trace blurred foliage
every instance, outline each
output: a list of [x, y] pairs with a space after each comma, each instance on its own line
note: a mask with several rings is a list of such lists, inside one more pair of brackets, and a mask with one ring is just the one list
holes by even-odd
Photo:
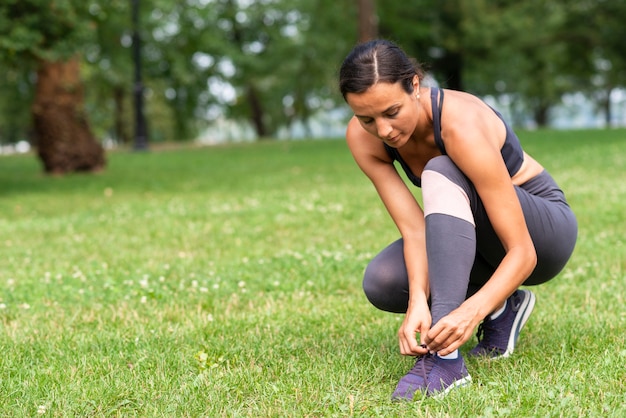
[[[565, 93], [581, 92], [599, 94], [596, 100], [606, 99], [612, 88], [626, 86], [626, 48], [622, 45], [625, 38], [626, 0], [450, 0], [443, 2], [435, 0], [416, 0], [410, 3], [395, 1], [380, 3], [381, 35], [396, 40], [424, 63], [430, 64], [430, 69], [440, 84], [446, 87], [462, 89], [481, 95], [506, 95], [520, 114], [530, 113], [538, 125], [546, 125], [549, 108], [559, 103]], [[405, 22], [420, 22], [412, 25]]]
[[[259, 137], [273, 137], [279, 128], [300, 122], [304, 127], [315, 112], [329, 110], [342, 103], [336, 91], [337, 67], [358, 37], [357, 3], [328, 0], [141, 0], [140, 30], [148, 120], [151, 140], [182, 140], [196, 137], [206, 126], [223, 117], [249, 122]], [[397, 42], [429, 68], [441, 86], [461, 88], [480, 95], [507, 95], [524, 114], [532, 114], [539, 125], [546, 122], [549, 109], [560, 101], [565, 92], [584, 92], [609, 114], [607, 97], [613, 89], [626, 86], [626, 51], [622, 45], [626, 35], [626, 0], [415, 0], [411, 2], [392, 0], [377, 2], [379, 34]], [[34, 68], [38, 60], [62, 60], [79, 53], [83, 61], [83, 77], [87, 86], [87, 107], [97, 137], [126, 142], [132, 137], [133, 81], [131, 0], [4, 0], [0, 5], [0, 64], [4, 70], [0, 82], [0, 143], [28, 139], [30, 130], [30, 105], [35, 84]]]

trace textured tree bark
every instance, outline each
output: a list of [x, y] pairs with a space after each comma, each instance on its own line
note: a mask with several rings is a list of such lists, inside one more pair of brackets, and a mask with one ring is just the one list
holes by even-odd
[[45, 172], [51, 174], [63, 174], [73, 172], [93, 172], [102, 170], [106, 165], [103, 147], [97, 142], [89, 126], [85, 112], [84, 105], [83, 85], [80, 76], [79, 60], [75, 58], [65, 62], [52, 62], [42, 61], [39, 66], [35, 99], [32, 108], [38, 155], [43, 164]]

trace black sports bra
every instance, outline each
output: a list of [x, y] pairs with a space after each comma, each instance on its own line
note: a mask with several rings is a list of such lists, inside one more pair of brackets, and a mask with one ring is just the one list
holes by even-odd
[[[492, 108], [492, 109], [503, 122], [506, 129], [506, 136], [505, 141], [501, 149], [501, 154], [511, 177], [517, 173], [523, 162], [523, 151], [519, 139], [512, 129], [504, 120], [502, 116], [499, 112]], [[441, 111], [443, 103], [444, 93], [443, 89], [435, 88], [431, 88], [431, 98], [433, 113], [433, 126], [435, 141], [437, 146], [443, 155], [447, 155], [441, 132]], [[384, 144], [386, 151], [393, 160], [398, 161], [411, 182], [418, 187], [421, 187], [421, 179], [412, 172], [410, 168], [402, 158], [397, 148], [394, 148]], [[437, 96], [439, 92], [439, 103], [437, 103]]]

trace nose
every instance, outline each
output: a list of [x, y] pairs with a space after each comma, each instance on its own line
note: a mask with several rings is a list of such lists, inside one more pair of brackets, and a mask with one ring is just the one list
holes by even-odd
[[392, 133], [393, 129], [391, 125], [386, 121], [383, 119], [377, 121], [376, 127], [377, 129], [377, 133], [380, 138], [386, 138]]

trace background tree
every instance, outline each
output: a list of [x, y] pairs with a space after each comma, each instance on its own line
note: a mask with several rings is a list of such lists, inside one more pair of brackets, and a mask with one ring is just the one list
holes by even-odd
[[358, 18], [359, 40], [361, 42], [365, 42], [374, 39], [378, 37], [378, 17], [376, 11], [376, 7], [375, 0], [358, 0]]
[[[331, 0], [283, 0], [261, 1], [239, 0], [154, 0], [142, 3], [141, 27], [146, 108], [152, 141], [190, 140], [216, 121], [227, 119], [253, 129], [259, 139], [312, 126], [309, 122], [317, 113], [346, 108], [336, 89], [337, 67], [359, 37], [359, 14], [378, 24], [379, 35], [397, 42], [425, 65], [440, 85], [495, 98], [508, 108], [516, 124], [527, 123], [530, 117], [538, 126], [550, 122], [550, 110], [568, 93], [580, 92], [595, 102], [609, 124], [611, 120], [610, 96], [626, 83], [626, 60], [622, 40], [625, 36], [626, 0], [440, 0], [339, 2]], [[45, 165], [49, 172], [97, 169], [105, 163], [97, 138], [127, 144], [131, 135], [133, 78], [130, 0], [54, 0], [6, 0], [0, 4], [0, 62], [4, 69], [0, 82], [0, 141], [39, 140], [40, 157], [52, 161], [52, 155], [65, 156]], [[56, 75], [58, 93], [51, 87], [35, 89], [50, 74]], [[43, 94], [55, 94], [55, 100], [50, 100]], [[90, 89], [83, 89], [82, 77]]]
[[[586, 1], [542, 0], [502, 0], [495, 2], [483, 0], [460, 0], [441, 2], [430, 0], [417, 0], [408, 4], [397, 2], [381, 2], [378, 8], [382, 36], [396, 40], [427, 65], [439, 84], [449, 88], [467, 90], [479, 95], [491, 95], [505, 98], [517, 123], [524, 123], [525, 115], [530, 114], [537, 125], [544, 126], [549, 122], [549, 110], [561, 101], [563, 94], [579, 90], [580, 82], [593, 76], [595, 83], [586, 82], [597, 92], [599, 84], [620, 73], [612, 68], [623, 49], [608, 47], [620, 42], [623, 25], [618, 17], [624, 6], [624, 0], [590, 2]], [[598, 77], [609, 61], [598, 58], [599, 52], [612, 50], [611, 69], [604, 77]], [[605, 89], [600, 96], [606, 99], [608, 95]], [[607, 36], [600, 41], [601, 33]]]
[[[216, 14], [211, 3], [203, 2], [175, 2], [159, 0], [150, 3], [143, 9], [142, 28], [142, 37], [144, 41], [143, 55], [146, 84], [149, 90], [150, 120], [156, 129], [151, 133], [176, 140], [186, 140], [195, 138], [200, 128], [200, 121], [206, 121], [208, 108], [217, 101], [208, 92], [209, 88], [208, 83], [215, 71], [216, 65], [213, 49], [218, 42], [216, 24]], [[172, 120], [167, 128], [171, 131], [163, 134], [163, 125], [159, 128], [156, 124], [163, 118]], [[165, 107], [169, 110], [165, 116]]]
[[[151, 123], [161, 123], [165, 119], [172, 119], [171, 132], [165, 136], [176, 139], [192, 139], [213, 120], [227, 118], [251, 125], [259, 139], [274, 136], [279, 128], [296, 124], [306, 127], [308, 120], [316, 111], [330, 106], [329, 98], [334, 98], [335, 64], [355, 41], [356, 11], [348, 4], [326, 0], [279, 0], [271, 2], [256, 2], [229, 0], [173, 2], [164, 0], [155, 0], [144, 13], [143, 22], [144, 55], [146, 83], [149, 91], [149, 113], [164, 104], [170, 109], [166, 117], [151, 117]], [[164, 129], [151, 129], [151, 133]]]
[[27, 106], [20, 105], [24, 103], [32, 103], [33, 97], [33, 82], [31, 78], [32, 73], [28, 71], [20, 71], [19, 69], [2, 65], [2, 61], [0, 58], [0, 64], [3, 68], [3, 77], [0, 77], [0, 113], [0, 143], [14, 144], [20, 141], [30, 141], [31, 132], [28, 128], [31, 124], [31, 114]]
[[246, 2], [234, 0], [218, 0], [210, 4], [212, 11], [217, 14], [215, 23], [220, 39], [211, 52], [216, 64], [213, 83], [234, 86], [235, 97], [226, 106], [226, 115], [233, 118], [249, 120], [259, 138], [265, 138], [276, 133], [279, 127], [298, 121], [305, 122], [317, 110], [328, 106], [326, 99], [334, 96], [336, 67], [348, 48], [356, 41], [356, 21], [345, 16], [356, 17], [356, 11], [349, 4], [327, 0], [307, 0], [264, 2]]
[[562, 36], [571, 40], [568, 44], [568, 57], [567, 68], [576, 71], [577, 79], [576, 90], [595, 100], [598, 109], [604, 114], [605, 126], [610, 127], [613, 123], [613, 112], [611, 106], [611, 96], [615, 89], [626, 85], [626, 49], [623, 41], [626, 37], [626, 27], [623, 23], [626, 19], [626, 0], [615, 0], [611, 1], [601, 0], [592, 2], [577, 1], [569, 5], [566, 21], [566, 26], [568, 30], [564, 30]]
[[131, 108], [130, 93], [132, 89], [133, 63], [131, 57], [131, 13], [129, 0], [109, 0], [105, 7], [93, 2], [90, 7], [90, 14], [97, 23], [94, 27], [95, 35], [92, 42], [88, 42], [83, 48], [83, 58], [86, 64], [82, 67], [84, 80], [89, 87], [87, 94], [87, 109], [97, 137], [104, 138], [109, 138], [118, 143], [127, 144], [131, 142], [133, 121]]
[[39, 156], [46, 172], [58, 174], [76, 171], [97, 171], [105, 166], [103, 147], [94, 139], [85, 113], [83, 84], [80, 78], [80, 59], [78, 52], [86, 39], [92, 35], [93, 21], [90, 17], [89, 8], [92, 2], [61, 0], [50, 2], [43, 0], [5, 0], [0, 7], [0, 48], [5, 54], [5, 63], [26, 71], [36, 71], [36, 89], [31, 109], [35, 136]]
[[466, 52], [461, 22], [463, 17], [461, 5], [462, 0], [452, 0], [443, 2], [435, 0], [417, 0], [410, 2], [378, 2], [380, 32], [382, 37], [393, 40], [398, 43], [419, 61], [424, 64], [441, 86], [458, 90], [466, 89], [463, 82], [465, 56]]
[[[567, 41], [559, 37], [564, 27], [567, 5], [564, 0], [537, 0], [490, 2], [475, 0], [470, 7], [465, 8], [466, 18], [464, 22], [465, 39], [468, 44], [484, 46], [480, 54], [471, 54], [470, 66], [473, 77], [485, 90], [477, 89], [478, 94], [506, 95], [511, 101], [523, 101], [523, 107], [531, 113], [535, 122], [539, 126], [547, 125], [550, 108], [561, 101], [563, 94], [572, 89], [572, 81], [566, 68], [567, 64]], [[485, 82], [485, 77], [490, 77], [491, 83]], [[487, 26], [490, 30], [484, 31]]]

